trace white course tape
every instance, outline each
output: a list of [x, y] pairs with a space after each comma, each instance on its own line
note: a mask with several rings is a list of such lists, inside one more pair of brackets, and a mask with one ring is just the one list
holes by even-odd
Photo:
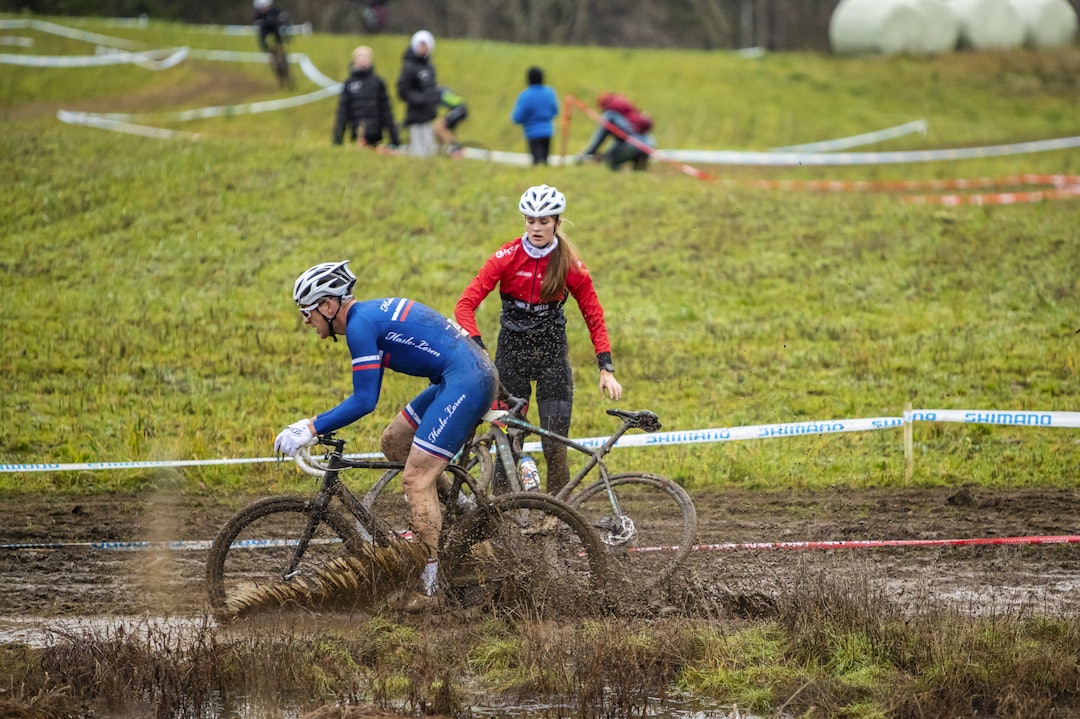
[[[925, 135], [928, 126], [925, 118], [893, 127], [853, 136], [795, 146], [776, 148], [770, 152], [825, 152], [873, 143], [917, 132]], [[466, 159], [482, 160], [499, 163], [525, 166], [532, 165], [532, 156], [527, 153], [498, 151], [473, 148], [465, 148], [462, 154]], [[548, 162], [554, 166], [572, 165], [576, 160], [576, 155], [551, 155]], [[667, 150], [662, 152], [671, 159], [679, 159], [672, 154], [691, 151]]]
[[[167, 56], [159, 60], [155, 59], [148, 60], [140, 58], [134, 60], [135, 64], [146, 69], [157, 71], [170, 69], [187, 59], [190, 53], [190, 48], [186, 46], [170, 50], [163, 50], [158, 52], [169, 52]], [[121, 51], [111, 48], [106, 48], [99, 46], [97, 49], [97, 55], [105, 55], [118, 54], [122, 56], [132, 54], [125, 51]]]
[[[615, 447], [632, 447], [722, 442], [781, 437], [788, 437], [883, 429], [902, 426], [904, 422], [903, 417], [880, 417], [876, 418], [815, 421], [722, 428], [716, 428], [628, 435], [624, 435], [616, 442]], [[607, 441], [609, 437], [590, 437], [574, 441], [587, 447], [598, 447]], [[525, 450], [536, 451], [541, 448], [541, 442], [525, 442]]]
[[138, 47], [140, 43], [82, 30], [36, 19], [13, 19], [11, 20], [0, 20], [0, 29], [30, 29], [50, 34], [107, 46], [134, 49]]
[[837, 139], [797, 145], [773, 148], [771, 152], [828, 152], [876, 143], [881, 141], [915, 133], [926, 135], [928, 124], [924, 118], [890, 128]]
[[[245, 35], [252, 34], [257, 30], [253, 25], [196, 25], [188, 27], [199, 32], [230, 35]], [[312, 35], [312, 26], [310, 22], [298, 24], [286, 26], [286, 33], [291, 36], [298, 35]]]
[[[102, 52], [92, 55], [74, 56], [70, 55], [60, 56], [25, 55], [5, 53], [0, 55], [0, 64], [5, 64], [30, 67], [65, 68], [80, 68], [127, 64], [137, 64], [148, 69], [159, 70], [170, 68], [187, 57], [189, 48], [173, 48], [165, 50], [154, 50], [139, 52], [132, 52], [121, 50]], [[162, 54], [168, 54], [162, 59]]]
[[905, 411], [904, 418], [906, 422], [920, 421], [1027, 426], [1062, 428], [1080, 428], [1080, 412], [1038, 412], [983, 410], [958, 410], [930, 409]]
[[305, 105], [338, 94], [334, 88], [323, 88], [310, 93], [281, 99], [233, 105], [215, 106], [175, 112], [154, 114], [142, 113], [105, 113], [98, 116], [111, 120], [127, 121], [135, 119], [152, 117], [161, 121], [188, 121], [216, 117], [258, 113]]
[[119, 120], [112, 119], [93, 113], [75, 112], [60, 110], [56, 114], [59, 120], [68, 124], [88, 126], [103, 129], [161, 139], [167, 139], [186, 138], [196, 140], [200, 138], [199, 134], [135, 124]]
[[[1080, 412], [1058, 411], [1022, 411], [929, 409], [904, 411], [904, 417], [880, 417], [786, 423], [625, 435], [618, 440], [616, 447], [632, 447], [708, 443], [891, 429], [920, 421], [1060, 428], [1080, 428]], [[293, 461], [287, 458], [264, 457], [198, 460], [17, 464], [0, 464], [0, 473], [131, 469], [223, 465]], [[597, 447], [606, 442], [609, 437], [592, 437], [573, 440], [587, 447]], [[385, 458], [380, 452], [349, 454], [348, 458], [378, 460]], [[539, 441], [525, 443], [524, 451], [534, 452], [542, 449]]]
[[825, 166], [910, 163], [996, 157], [1075, 148], [1080, 146], [1080, 136], [1069, 137], [1002, 145], [918, 151], [846, 153], [802, 153], [678, 150], [660, 150], [666, 158], [683, 162], [693, 162], [709, 164], [770, 166]]

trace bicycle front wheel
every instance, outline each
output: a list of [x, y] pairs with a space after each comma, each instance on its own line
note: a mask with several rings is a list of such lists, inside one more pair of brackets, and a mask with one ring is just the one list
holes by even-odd
[[227, 619], [268, 609], [292, 608], [348, 610], [368, 607], [391, 591], [403, 580], [416, 574], [417, 559], [404, 542], [391, 541], [387, 547], [378, 547], [362, 539], [357, 521], [334, 508], [324, 508], [311, 539], [293, 570], [289, 571], [299, 543], [314, 513], [313, 500], [298, 496], [283, 496], [259, 500], [242, 509], [227, 522], [213, 542], [208, 556], [206, 574], [211, 610], [218, 619]]
[[[622, 575], [630, 586], [642, 590], [649, 590], [667, 580], [692, 551], [697, 531], [697, 516], [692, 500], [682, 487], [666, 477], [644, 473], [628, 473], [609, 476], [609, 483], [600, 480], [570, 498], [570, 503], [599, 534], [600, 539], [606, 548], [612, 571]], [[616, 501], [608, 495], [609, 484]]]
[[447, 541], [445, 576], [452, 591], [464, 605], [481, 605], [521, 616], [558, 618], [595, 613], [607, 607], [598, 591], [608, 579], [606, 556], [595, 533], [579, 514], [562, 501], [538, 493], [514, 493], [500, 496], [466, 516]]

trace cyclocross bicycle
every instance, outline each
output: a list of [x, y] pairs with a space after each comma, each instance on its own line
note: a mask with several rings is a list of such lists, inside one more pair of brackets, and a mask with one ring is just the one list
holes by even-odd
[[[402, 589], [404, 573], [415, 579], [427, 553], [419, 541], [410, 541], [407, 525], [364, 505], [343, 482], [342, 473], [356, 469], [385, 471], [382, 480], [399, 475], [404, 464], [348, 458], [343, 453], [345, 442], [331, 433], [318, 435], [318, 443], [330, 448], [323, 459], [315, 460], [303, 451], [296, 456], [298, 466], [321, 477], [320, 485], [312, 496], [277, 496], [261, 499], [240, 510], [221, 528], [209, 551], [206, 572], [211, 610], [218, 619], [229, 619], [266, 605], [365, 609], [393, 608], [394, 589]], [[595, 533], [577, 512], [559, 499], [536, 493], [513, 493], [492, 497], [477, 489], [474, 479], [460, 466], [450, 465], [446, 471], [451, 479], [440, 494], [444, 509], [444, 526], [440, 544], [440, 570], [449, 600], [468, 606], [484, 603], [535, 615], [567, 611], [582, 602], [595, 602], [595, 588], [607, 581], [606, 558]], [[472, 499], [463, 509], [460, 496]]]
[[[586, 462], [556, 497], [577, 511], [596, 531], [607, 552], [612, 570], [618, 570], [631, 588], [647, 591], [667, 580], [692, 551], [697, 532], [697, 516], [693, 501], [680, 485], [663, 476], [640, 472], [611, 474], [603, 459], [630, 428], [652, 433], [662, 428], [659, 419], [652, 411], [606, 410], [608, 414], [621, 420], [622, 424], [605, 442], [594, 448], [532, 424], [522, 417], [527, 400], [510, 397], [508, 401], [509, 410], [505, 411], [467, 445], [458, 463], [470, 470], [474, 478], [470, 486], [499, 496], [503, 491], [517, 497], [522, 490], [517, 468], [521, 457], [524, 437], [528, 435], [547, 437], [587, 456]], [[382, 490], [393, 477], [389, 473], [372, 486], [363, 499], [364, 506], [382, 515], [402, 514], [407, 509], [402, 499]], [[600, 478], [583, 487], [583, 481], [596, 470]]]
[[295, 88], [295, 82], [290, 70], [289, 63], [284, 40], [279, 43], [274, 43], [272, 48], [269, 53], [269, 62], [280, 87], [291, 90]]

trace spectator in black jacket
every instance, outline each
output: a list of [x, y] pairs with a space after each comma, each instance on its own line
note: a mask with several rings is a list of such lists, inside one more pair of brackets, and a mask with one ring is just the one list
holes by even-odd
[[385, 83], [374, 71], [372, 48], [359, 45], [353, 52], [350, 76], [344, 81], [338, 104], [333, 134], [333, 144], [342, 145], [346, 128], [350, 131], [350, 141], [373, 147], [378, 145], [384, 139], [384, 130], [388, 131], [391, 145], [396, 146], [401, 143]]
[[434, 122], [437, 116], [442, 98], [442, 92], [437, 83], [435, 68], [431, 62], [431, 57], [435, 44], [433, 34], [426, 30], [419, 30], [412, 36], [409, 47], [404, 54], [397, 84], [398, 97], [407, 105], [403, 123], [409, 131], [409, 155], [428, 156], [436, 154], [437, 146], [435, 139]]

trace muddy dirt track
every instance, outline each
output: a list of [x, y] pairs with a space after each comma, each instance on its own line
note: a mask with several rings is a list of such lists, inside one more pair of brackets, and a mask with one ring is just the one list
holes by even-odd
[[[90, 542], [155, 542], [211, 540], [225, 519], [251, 497], [137, 495], [38, 498], [12, 495], [0, 498], [0, 513], [5, 519], [0, 544], [55, 543], [63, 546], [50, 549], [7, 549], [0, 551], [0, 616], [23, 617], [127, 615], [197, 615], [206, 612], [203, 577], [204, 549], [105, 550], [89, 547]], [[998, 613], [1075, 614], [1080, 608], [1080, 544], [1064, 543], [817, 550], [708, 550], [696, 552], [668, 595], [653, 603], [653, 612], [678, 607], [682, 612], [750, 616], [767, 613], [771, 599], [803, 582], [844, 578], [876, 595], [915, 609], [936, 603], [974, 614]], [[693, 495], [699, 512], [699, 544], [821, 541], [994, 538], [1075, 534], [1080, 532], [1080, 490], [939, 488], [817, 492], [730, 492]]]

